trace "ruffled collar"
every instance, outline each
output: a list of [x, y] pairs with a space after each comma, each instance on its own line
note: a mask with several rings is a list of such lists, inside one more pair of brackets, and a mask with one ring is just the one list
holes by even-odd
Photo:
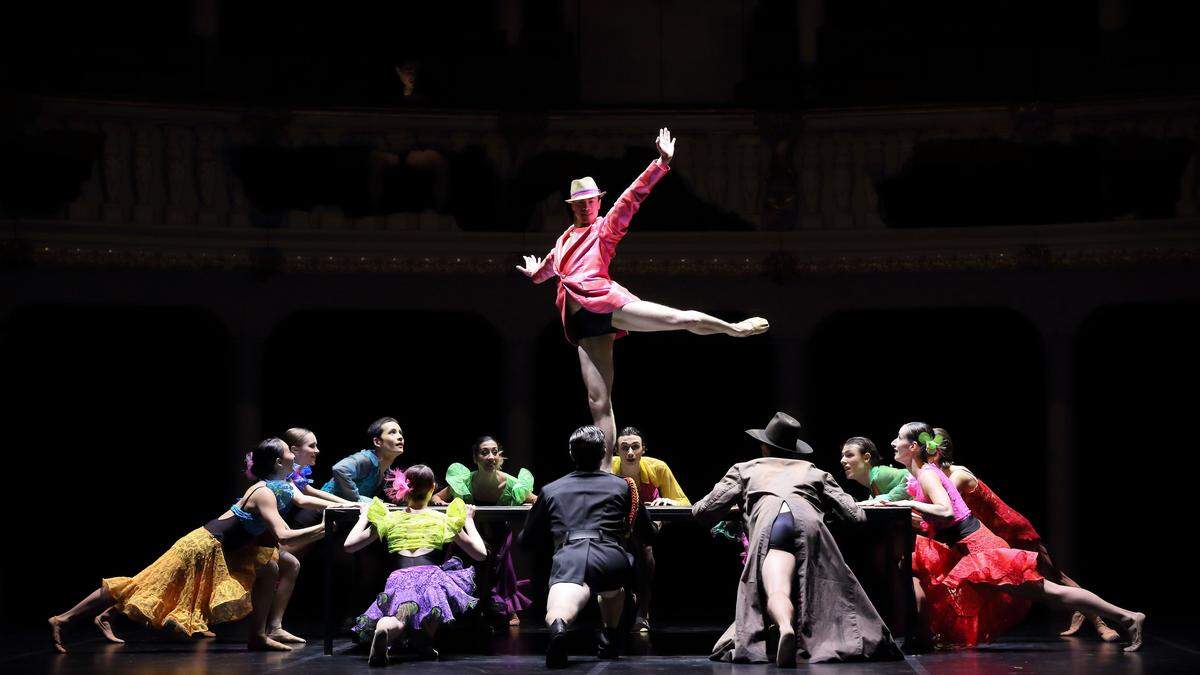
[[287, 475], [286, 480], [290, 482], [297, 488], [302, 490], [313, 482], [310, 478], [312, 471], [312, 466], [301, 466], [294, 464], [292, 472]]

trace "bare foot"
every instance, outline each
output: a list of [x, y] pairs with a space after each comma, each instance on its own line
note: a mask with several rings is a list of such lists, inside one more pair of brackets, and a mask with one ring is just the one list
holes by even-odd
[[1074, 612], [1072, 615], [1070, 624], [1067, 629], [1060, 633], [1060, 636], [1074, 636], [1080, 631], [1084, 623], [1085, 617], [1081, 612]]
[[253, 636], [248, 639], [246, 648], [250, 651], [293, 651], [290, 647], [265, 635]]
[[280, 627], [272, 630], [269, 634], [268, 637], [283, 643], [292, 644], [307, 644], [304, 639], [294, 635]]
[[200, 639], [212, 639], [217, 637], [216, 633], [209, 630], [205, 630], [194, 635]]
[[1099, 616], [1093, 618], [1093, 624], [1096, 631], [1101, 640], [1105, 642], [1116, 642], [1120, 640], [1120, 635], [1117, 631], [1106, 624]]
[[776, 661], [777, 667], [784, 668], [794, 668], [796, 665], [796, 640], [794, 631], [784, 632], [781, 630], [778, 642]]
[[388, 662], [388, 648], [386, 631], [377, 629], [374, 634], [371, 643], [368, 661], [368, 666], [373, 667], [377, 667], [386, 666]]
[[753, 317], [737, 323], [733, 325], [734, 332], [729, 334], [735, 337], [745, 337], [760, 334], [765, 332], [770, 328], [769, 323], [766, 319], [759, 317]]
[[65, 654], [67, 651], [63, 638], [63, 632], [67, 624], [67, 621], [61, 619], [56, 616], [47, 619], [51, 630], [53, 649], [58, 653]]
[[96, 616], [93, 621], [102, 634], [104, 638], [110, 642], [124, 645], [125, 641], [116, 636], [113, 630], [108, 615], [107, 611]]
[[1146, 615], [1140, 612], [1135, 612], [1133, 615], [1133, 625], [1127, 628], [1131, 639], [1131, 644], [1123, 649], [1126, 652], [1133, 652], [1138, 650], [1142, 645], [1143, 640], [1144, 626]]

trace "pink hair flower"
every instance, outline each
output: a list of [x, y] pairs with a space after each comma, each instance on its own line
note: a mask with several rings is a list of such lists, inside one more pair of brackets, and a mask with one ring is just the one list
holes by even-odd
[[388, 469], [384, 476], [385, 484], [384, 492], [388, 499], [394, 502], [401, 502], [405, 500], [410, 490], [404, 471]]

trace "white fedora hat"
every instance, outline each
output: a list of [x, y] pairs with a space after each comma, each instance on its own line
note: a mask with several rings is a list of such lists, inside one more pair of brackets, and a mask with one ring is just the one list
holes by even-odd
[[595, 197], [603, 197], [607, 192], [600, 191], [596, 183], [592, 177], [588, 176], [578, 179], [572, 180], [570, 187], [570, 197], [564, 201], [569, 202], [582, 200]]

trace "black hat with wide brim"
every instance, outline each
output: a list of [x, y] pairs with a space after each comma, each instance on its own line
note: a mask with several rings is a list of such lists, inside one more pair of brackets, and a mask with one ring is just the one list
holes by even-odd
[[745, 433], [757, 440], [785, 453], [796, 455], [813, 453], [813, 448], [799, 437], [801, 425], [797, 420], [783, 412], [777, 412], [765, 429], [748, 429]]

